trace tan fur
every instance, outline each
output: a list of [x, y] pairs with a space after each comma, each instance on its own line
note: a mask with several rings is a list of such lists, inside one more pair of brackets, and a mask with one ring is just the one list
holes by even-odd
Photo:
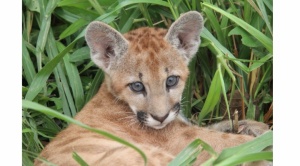
[[[106, 73], [106, 78], [99, 91], [74, 118], [94, 128], [104, 130], [128, 141], [142, 149], [148, 157], [148, 166], [166, 165], [181, 151], [196, 138], [200, 138], [209, 144], [219, 153], [225, 148], [235, 146], [253, 139], [251, 136], [230, 134], [190, 125], [176, 118], [178, 111], [176, 104], [180, 102], [185, 83], [189, 73], [187, 65], [200, 43], [199, 33], [202, 27], [202, 16], [196, 12], [188, 12], [172, 25], [169, 31], [157, 28], [140, 28], [127, 33], [123, 36], [105, 24], [97, 22], [91, 23], [88, 28], [86, 38], [88, 44], [91, 48], [91, 54], [93, 61]], [[57, 165], [78, 165], [72, 157], [72, 151], [76, 152], [90, 165], [143, 165], [143, 158], [133, 149], [72, 124], [61, 132], [45, 147], [40, 156]], [[136, 93], [130, 89], [129, 84], [137, 81], [142, 82], [145, 87], [145, 93]], [[178, 84], [170, 89], [166, 89], [166, 79], [173, 74], [179, 77]], [[196, 164], [202, 163], [210, 157], [207, 152], [202, 152], [198, 157]], [[144, 122], [140, 122], [137, 117], [138, 111], [143, 111], [146, 117]], [[35, 159], [35, 165], [44, 165], [42, 161]], [[180, 39], [170, 35], [184, 35]], [[182, 30], [186, 29], [185, 24], [191, 33]], [[161, 123], [154, 118], [160, 119]]]

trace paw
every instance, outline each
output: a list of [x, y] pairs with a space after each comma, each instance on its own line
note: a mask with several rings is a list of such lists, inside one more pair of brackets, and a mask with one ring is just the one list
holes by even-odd
[[242, 120], [238, 122], [239, 125], [237, 133], [240, 134], [250, 135], [256, 137], [263, 134], [264, 133], [269, 130], [269, 126], [267, 124], [260, 122], [259, 122], [252, 120]]
[[[242, 121], [238, 121], [238, 125], [237, 132], [235, 132], [239, 134], [250, 135], [256, 137], [264, 133], [269, 130], [269, 126], [267, 124], [260, 122], [259, 122], [252, 120], [240, 120]], [[208, 126], [209, 129], [211, 129], [223, 132], [234, 133], [232, 128], [233, 124], [231, 124], [232, 122], [228, 120], [227, 120]]]

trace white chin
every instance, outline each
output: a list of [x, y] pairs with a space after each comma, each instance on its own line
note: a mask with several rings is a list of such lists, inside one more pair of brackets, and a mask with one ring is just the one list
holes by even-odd
[[167, 125], [165, 124], [161, 124], [159, 125], [154, 125], [148, 126], [155, 129], [161, 129], [165, 127]]

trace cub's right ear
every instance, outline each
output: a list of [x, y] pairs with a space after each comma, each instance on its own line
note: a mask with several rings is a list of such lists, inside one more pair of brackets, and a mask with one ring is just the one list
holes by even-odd
[[90, 49], [91, 54], [91, 58], [95, 64], [108, 74], [109, 70], [114, 63], [118, 60], [118, 58], [122, 56], [127, 52], [128, 48], [128, 41], [118, 32], [106, 24], [98, 21], [93, 21], [95, 22], [90, 23], [87, 28], [85, 38]]

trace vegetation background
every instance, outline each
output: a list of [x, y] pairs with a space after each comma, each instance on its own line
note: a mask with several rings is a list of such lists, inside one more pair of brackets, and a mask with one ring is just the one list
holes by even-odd
[[[132, 29], [144, 26], [151, 26], [168, 28], [171, 24], [182, 13], [193, 10], [200, 12], [204, 17], [205, 27], [201, 35], [202, 43], [196, 56], [189, 66], [191, 73], [184, 92], [182, 104], [183, 114], [197, 124], [203, 126], [224, 119], [231, 118], [233, 111], [238, 110], [240, 119], [254, 119], [267, 123], [272, 128], [273, 120], [273, 0], [267, 0], [121, 0], [22, 0], [22, 100], [22, 161], [23, 165], [32, 165], [33, 160], [43, 148], [46, 143], [70, 123], [78, 123], [67, 118], [74, 116], [97, 92], [104, 75], [89, 59], [89, 50], [84, 39], [85, 27], [93, 20], [103, 21], [122, 33], [126, 33]], [[272, 154], [268, 153], [264, 159], [272, 159]], [[255, 154], [263, 153], [259, 147]], [[200, 153], [200, 151], [193, 151], [192, 154]], [[204, 143], [198, 142], [194, 147], [199, 145]], [[248, 161], [240, 157], [241, 161]], [[268, 140], [273, 139], [269, 135]], [[220, 161], [214, 160], [215, 164]]]

